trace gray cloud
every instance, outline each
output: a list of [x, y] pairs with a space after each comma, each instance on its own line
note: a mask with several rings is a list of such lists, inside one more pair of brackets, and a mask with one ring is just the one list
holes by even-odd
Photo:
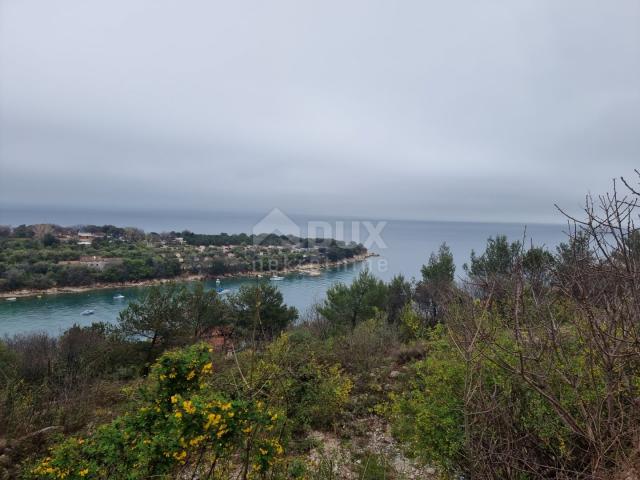
[[590, 0], [497, 2], [255, 1], [232, 2], [152, 0], [98, 2], [82, 0], [0, 2], [0, 202], [4, 205], [44, 205], [122, 208], [264, 210], [275, 206], [300, 213], [365, 215], [371, 217], [485, 220], [546, 221], [557, 219], [553, 202], [576, 208], [587, 191], [605, 191], [612, 177], [631, 174], [640, 157], [640, 1], [605, 2]]

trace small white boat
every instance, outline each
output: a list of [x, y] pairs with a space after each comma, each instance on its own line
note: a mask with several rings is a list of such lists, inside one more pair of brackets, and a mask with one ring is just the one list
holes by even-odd
[[284, 277], [275, 275], [269, 278], [271, 279], [269, 280], [274, 281], [279, 281], [284, 280]]
[[120, 300], [125, 298], [125, 296], [121, 294], [118, 294], [113, 297], [113, 298], [117, 300]]
[[92, 309], [90, 309], [83, 311], [82, 314], [83, 315], [85, 316], [94, 314], [96, 312]]
[[7, 300], [5, 301], [15, 301], [18, 299], [15, 297], [10, 297], [5, 299]]

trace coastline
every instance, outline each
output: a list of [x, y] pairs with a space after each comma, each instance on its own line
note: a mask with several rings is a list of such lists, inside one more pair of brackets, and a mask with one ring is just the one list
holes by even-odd
[[15, 298], [25, 298], [37, 296], [78, 293], [82, 293], [99, 290], [142, 287], [165, 284], [174, 282], [183, 283], [209, 280], [217, 278], [254, 278], [274, 274], [283, 275], [295, 273], [311, 273], [346, 265], [358, 263], [365, 261], [369, 258], [379, 256], [379, 255], [370, 251], [362, 255], [357, 255], [348, 259], [320, 264], [310, 263], [291, 268], [272, 272], [256, 271], [250, 271], [232, 274], [214, 275], [191, 274], [168, 278], [161, 278], [113, 283], [96, 283], [92, 285], [72, 287], [53, 287], [46, 289], [24, 289], [5, 292], [0, 292], [0, 299]]

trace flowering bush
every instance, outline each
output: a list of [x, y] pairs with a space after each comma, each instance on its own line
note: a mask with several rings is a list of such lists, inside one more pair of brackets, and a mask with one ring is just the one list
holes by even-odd
[[218, 478], [222, 472], [233, 470], [241, 473], [246, 478], [263, 478], [283, 451], [277, 436], [282, 415], [267, 408], [260, 401], [238, 400], [229, 401], [207, 387], [205, 380], [213, 371], [208, 347], [202, 344], [165, 353], [152, 368], [148, 384], [143, 388], [139, 407], [101, 427], [87, 438], [71, 438], [53, 448], [50, 455], [39, 462], [31, 471], [30, 478], [59, 479], [115, 479], [172, 478], [180, 472], [198, 472], [201, 478]]

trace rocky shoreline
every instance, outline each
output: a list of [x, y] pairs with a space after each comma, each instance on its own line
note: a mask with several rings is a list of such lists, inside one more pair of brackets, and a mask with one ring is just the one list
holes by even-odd
[[265, 277], [271, 274], [285, 275], [295, 273], [313, 274], [321, 271], [364, 261], [371, 257], [379, 255], [368, 251], [367, 253], [338, 261], [319, 264], [313, 263], [297, 266], [293, 268], [270, 272], [258, 271], [250, 271], [234, 274], [226, 274], [217, 276], [197, 275], [184, 275], [176, 277], [114, 283], [98, 283], [86, 286], [70, 287], [54, 287], [47, 289], [24, 289], [5, 292], [0, 292], [0, 299], [17, 298], [24, 298], [38, 296], [75, 293], [80, 293], [101, 290], [140, 287], [158, 285], [174, 282], [191, 282], [207, 280], [218, 278], [254, 278]]

